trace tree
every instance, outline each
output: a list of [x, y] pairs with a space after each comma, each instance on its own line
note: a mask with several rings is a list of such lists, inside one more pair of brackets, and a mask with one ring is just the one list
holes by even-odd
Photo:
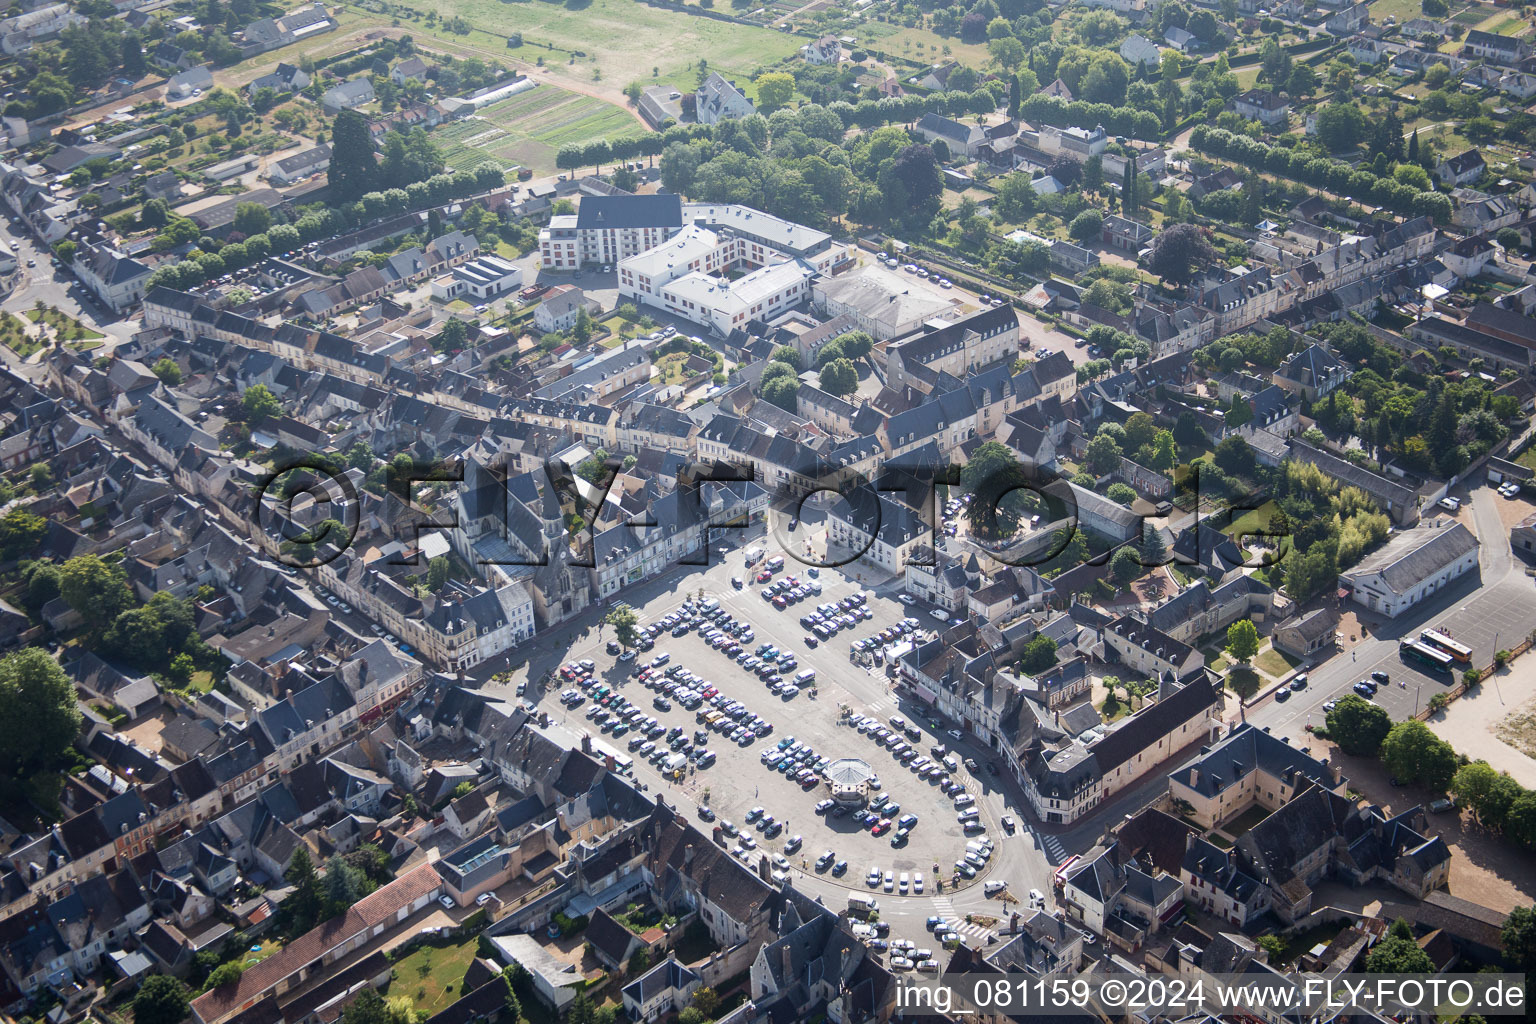
[[1258, 654], [1259, 640], [1257, 629], [1249, 619], [1242, 619], [1230, 624], [1227, 631], [1226, 649], [1238, 663], [1246, 664]]
[[1117, 482], [1110, 485], [1105, 493], [1110, 500], [1129, 508], [1137, 496], [1135, 490], [1123, 482]]
[[49, 653], [40, 648], [23, 648], [0, 659], [0, 805], [13, 806], [26, 796], [52, 801], [57, 781], [54, 771], [62, 765], [65, 754], [78, 735], [82, 717], [72, 682]]
[[1121, 447], [1109, 433], [1099, 432], [1087, 444], [1084, 460], [1085, 467], [1098, 476], [1106, 475], [1118, 469], [1122, 455]]
[[633, 647], [638, 639], [637, 627], [638, 615], [628, 604], [619, 603], [604, 615], [603, 623], [614, 628], [617, 641], [624, 648]]
[[333, 123], [331, 136], [332, 154], [327, 174], [327, 178], [334, 199], [341, 202], [355, 200], [378, 187], [381, 175], [375, 156], [375, 147], [367, 120], [359, 111], [345, 110], [337, 115]]
[[1477, 761], [1460, 767], [1453, 776], [1448, 790], [1462, 807], [1472, 809], [1480, 824], [1487, 824], [1483, 820], [1483, 812], [1487, 798], [1499, 777], [1499, 773], [1484, 761]]
[[223, 962], [210, 973], [205, 983], [207, 989], [211, 990], [230, 983], [238, 981], [244, 973], [244, 965], [239, 959]]
[[1165, 429], [1157, 432], [1154, 436], [1151, 448], [1151, 456], [1148, 462], [1150, 468], [1164, 472], [1172, 470], [1177, 462], [1177, 448], [1172, 432]]
[[1339, 699], [1333, 710], [1326, 714], [1326, 725], [1330, 737], [1346, 753], [1357, 756], [1375, 756], [1392, 727], [1390, 715], [1381, 707], [1355, 694], [1349, 694]]
[[798, 374], [803, 368], [803, 362], [800, 352], [793, 347], [785, 345], [775, 349], [771, 356], [772, 361], [782, 362], [789, 366]]
[[719, 997], [715, 989], [709, 986], [704, 986], [695, 991], [690, 1006], [699, 1010], [708, 1019], [713, 1019], [719, 1007], [720, 1002]]
[[782, 362], [770, 361], [760, 379], [759, 390], [763, 399], [791, 412], [796, 411], [799, 381], [793, 370]]
[[450, 561], [444, 556], [439, 556], [430, 560], [428, 568], [427, 588], [435, 593], [440, 592], [450, 577]]
[[757, 77], [754, 82], [757, 92], [757, 108], [760, 113], [766, 115], [789, 104], [793, 98], [795, 87], [794, 76], [785, 72], [767, 72]]
[[1205, 230], [1193, 224], [1177, 224], [1162, 230], [1154, 241], [1153, 250], [1148, 265], [1149, 269], [1165, 281], [1177, 284], [1187, 283], [1198, 269], [1217, 261], [1220, 257]]
[[1364, 115], [1353, 102], [1329, 103], [1318, 113], [1316, 138], [1333, 154], [1357, 148], [1366, 136], [1368, 123]]
[[325, 915], [327, 919], [344, 912], [366, 895], [369, 885], [361, 870], [349, 864], [339, 856], [333, 856], [327, 863], [324, 877]]
[[247, 236], [266, 232], [271, 225], [271, 216], [269, 210], [260, 203], [246, 202], [238, 204], [232, 226], [235, 231]]
[[[887, 202], [898, 206], [888, 206], [895, 218], [914, 217], [926, 222], [937, 210], [943, 187], [939, 165], [931, 147], [913, 144], [902, 148], [895, 154], [890, 167], [889, 183], [898, 186], [899, 190], [886, 189]], [[883, 167], [880, 175], [882, 189], [888, 184]]]
[[1270, 934], [1261, 936], [1256, 940], [1259, 947], [1268, 953], [1270, 965], [1278, 966], [1287, 948], [1287, 942], [1279, 935]]
[[1393, 726], [1382, 743], [1380, 753], [1383, 763], [1393, 775], [1406, 782], [1422, 782], [1436, 790], [1443, 791], [1449, 786], [1457, 770], [1457, 755], [1453, 748], [1434, 734], [1424, 722], [1412, 719]]
[[88, 628], [99, 634], [107, 629], [118, 616], [133, 605], [133, 598], [126, 585], [122, 571], [117, 565], [110, 565], [94, 554], [73, 557], [65, 562], [61, 570], [60, 585], [61, 595], [67, 604], [83, 618]]
[[594, 328], [593, 320], [585, 305], [578, 307], [575, 320], [571, 330], [571, 338], [579, 344], [585, 345], [590, 341]]
[[285, 880], [295, 887], [294, 891], [283, 904], [282, 910], [287, 919], [290, 934], [297, 935], [307, 931], [319, 921], [322, 909], [322, 898], [319, 879], [314, 869], [307, 847], [300, 843], [285, 875]]
[[248, 424], [254, 429], [260, 426], [264, 421], [281, 413], [281, 405], [265, 384], [257, 383], [246, 389], [242, 397], [242, 405]]
[[1293, 98], [1300, 98], [1311, 94], [1319, 87], [1319, 79], [1317, 73], [1309, 64], [1303, 62], [1294, 65], [1285, 84], [1286, 91], [1290, 93]]
[[48, 521], [32, 513], [19, 505], [0, 517], [0, 559], [9, 560], [18, 558], [35, 550], [47, 533]]
[[462, 320], [456, 317], [450, 317], [444, 322], [440, 337], [441, 349], [448, 354], [463, 349], [468, 339], [468, 325]]
[[171, 359], [166, 357], [157, 361], [152, 368], [156, 376], [167, 385], [173, 387], [179, 385], [183, 379], [180, 367]]
[[1037, 207], [1038, 194], [1035, 190], [1028, 175], [1017, 171], [1004, 176], [998, 185], [994, 206], [997, 216], [1006, 222], [1017, 223], [1027, 220], [1034, 212]]
[[1367, 973], [1386, 974], [1433, 973], [1435, 969], [1433, 961], [1418, 945], [1413, 939], [1391, 935], [1375, 946], [1367, 956], [1364, 969]]
[[1505, 959], [1517, 968], [1528, 972], [1536, 968], [1536, 910], [1531, 907], [1515, 907], [1509, 913], [1501, 928], [1502, 948]]
[[190, 1009], [187, 989], [182, 982], [172, 976], [156, 974], [144, 979], [132, 1001], [134, 1024], [179, 1024], [188, 1016]]
[[341, 1016], [341, 1024], [400, 1024], [383, 997], [372, 986], [364, 986], [355, 999], [346, 1007]]
[[1145, 567], [1141, 564], [1141, 560], [1134, 546], [1126, 545], [1117, 549], [1111, 558], [1109, 567], [1111, 575], [1115, 580], [1123, 585], [1135, 579], [1143, 573]]
[[647, 948], [641, 947], [632, 954], [627, 964], [627, 973], [633, 977], [637, 977], [645, 972], [650, 966], [650, 954]]
[[819, 381], [821, 389], [830, 394], [838, 396], [854, 393], [858, 385], [857, 373], [851, 361], [845, 358], [839, 358], [831, 361], [822, 368]]
[[1072, 238], [1080, 242], [1087, 242], [1098, 239], [1102, 231], [1103, 219], [1102, 213], [1093, 207], [1081, 212], [1074, 217], [1069, 226], [1069, 233]]

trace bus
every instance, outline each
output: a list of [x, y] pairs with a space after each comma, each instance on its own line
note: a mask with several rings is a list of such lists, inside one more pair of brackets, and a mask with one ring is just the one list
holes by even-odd
[[1453, 664], [1453, 658], [1448, 654], [1430, 645], [1417, 641], [1404, 641], [1400, 646], [1400, 653], [1403, 657], [1414, 659], [1431, 668], [1447, 671], [1451, 671]]
[[1455, 661], [1465, 664], [1470, 663], [1472, 652], [1470, 648], [1457, 642], [1447, 635], [1435, 630], [1426, 629], [1422, 632], [1419, 638], [1420, 642], [1440, 650], [1451, 656]]

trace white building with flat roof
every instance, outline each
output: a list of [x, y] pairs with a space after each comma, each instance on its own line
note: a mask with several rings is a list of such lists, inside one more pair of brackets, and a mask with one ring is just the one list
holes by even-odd
[[[618, 268], [620, 297], [646, 303], [707, 327], [723, 336], [749, 322], [773, 317], [810, 298], [812, 281], [846, 258], [846, 248], [834, 243], [828, 234], [738, 205], [690, 204], [683, 209], [684, 228], [664, 243], [623, 260]], [[732, 281], [720, 275], [742, 267], [757, 268]]]
[[497, 255], [484, 254], [455, 268], [451, 272], [432, 281], [431, 290], [433, 298], [446, 301], [469, 297], [484, 300], [493, 298], [520, 286], [523, 281], [523, 270], [515, 264]]

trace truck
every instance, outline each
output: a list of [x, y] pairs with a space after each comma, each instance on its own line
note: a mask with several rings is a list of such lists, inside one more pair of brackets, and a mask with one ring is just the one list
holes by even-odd
[[878, 911], [878, 902], [875, 897], [860, 893], [851, 893], [848, 898], [848, 909], [850, 913], [861, 914], [865, 916]]
[[518, 294], [519, 301], [527, 301], [539, 297], [549, 290], [549, 286], [536, 284], [523, 289]]

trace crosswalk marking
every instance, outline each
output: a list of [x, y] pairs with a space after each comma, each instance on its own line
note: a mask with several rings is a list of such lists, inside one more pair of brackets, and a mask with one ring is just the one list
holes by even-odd
[[979, 924], [968, 924], [962, 919], [956, 918], [954, 919], [946, 919], [946, 926], [957, 933], [983, 939], [992, 934], [992, 929], [986, 927]]

